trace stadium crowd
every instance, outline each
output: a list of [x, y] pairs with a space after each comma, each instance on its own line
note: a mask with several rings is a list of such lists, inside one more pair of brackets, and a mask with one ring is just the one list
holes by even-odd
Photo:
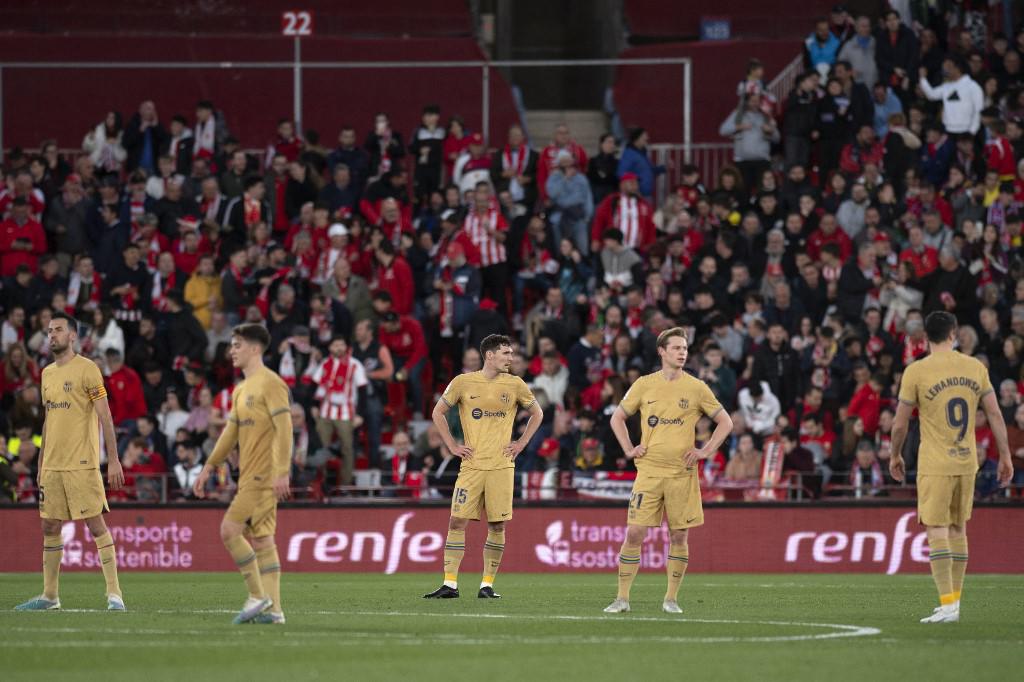
[[[407, 139], [380, 113], [365, 132], [345, 124], [334, 147], [280, 119], [263, 154], [250, 154], [229, 132], [230, 106], [200, 100], [193, 113], [168, 116], [147, 99], [126, 120], [114, 110], [88, 132], [72, 165], [49, 139], [32, 155], [13, 148], [5, 155], [0, 228], [2, 407], [6, 447], [0, 459], [3, 499], [32, 502], [43, 415], [38, 382], [48, 357], [47, 324], [53, 311], [65, 310], [81, 320], [81, 350], [103, 367], [129, 487], [123, 498], [152, 501], [187, 495], [226, 418], [236, 376], [226, 352], [234, 323], [265, 322], [273, 340], [267, 361], [293, 388], [294, 483], [316, 496], [339, 485], [349, 495], [356, 470], [377, 470], [384, 494], [418, 497], [451, 485], [459, 467], [431, 424], [412, 437], [403, 428], [422, 419], [452, 375], [481, 367], [477, 345], [489, 333], [509, 333], [517, 340], [513, 371], [528, 381], [545, 410], [545, 423], [515, 466], [569, 493], [596, 471], [625, 479], [634, 468], [610, 431], [609, 418], [635, 378], [660, 366], [654, 340], [665, 329], [681, 325], [690, 332], [690, 366], [733, 414], [734, 436], [699, 472], [712, 500], [726, 487], [756, 487], [768, 471], [794, 478], [807, 496], [886, 494], [894, 401], [902, 369], [927, 350], [922, 317], [935, 310], [954, 311], [960, 323], [960, 349], [987, 362], [1005, 414], [1018, 472], [1024, 472], [1024, 255], [1021, 232], [1024, 215], [1024, 31], [1014, 36], [905, 23], [896, 11], [856, 18], [837, 6], [804, 42], [806, 70], [784, 102], [773, 101], [756, 59], [738, 88], [739, 105], [719, 131], [733, 140], [735, 163], [704, 179], [693, 165], [674, 170], [681, 181], [658, 199], [646, 131], [634, 127], [624, 141], [605, 134], [592, 157], [564, 126], [538, 151], [515, 125], [494, 149], [459, 119], [430, 104]], [[978, 417], [979, 496], [994, 495], [995, 446], [982, 416]], [[232, 473], [227, 467], [210, 483], [212, 495], [229, 495]], [[913, 471], [917, 436], [913, 429], [904, 455]], [[778, 466], [763, 462], [768, 447], [780, 454]], [[698, 423], [698, 442], [710, 434], [710, 421]]]

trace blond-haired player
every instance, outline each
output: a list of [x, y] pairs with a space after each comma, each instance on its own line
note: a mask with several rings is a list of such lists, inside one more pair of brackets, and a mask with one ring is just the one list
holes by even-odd
[[975, 416], [980, 404], [984, 411], [998, 448], [999, 458], [997, 475], [1000, 485], [1006, 486], [1012, 478], [1013, 470], [1005, 423], [985, 366], [979, 361], [954, 350], [957, 333], [957, 319], [949, 312], [935, 311], [924, 320], [931, 354], [910, 364], [903, 373], [892, 433], [890, 471], [895, 480], [903, 481], [907, 473], [902, 451], [913, 409], [918, 409], [921, 431], [917, 469], [918, 521], [926, 527], [931, 572], [939, 595], [940, 605], [922, 623], [958, 622], [960, 599], [968, 558], [966, 524], [972, 512], [977, 464], [975, 429]]
[[[479, 345], [484, 367], [479, 371], [462, 374], [453, 379], [434, 408], [432, 418], [447, 448], [462, 460], [452, 499], [450, 521], [444, 552], [444, 580], [443, 585], [423, 598], [458, 598], [458, 571], [465, 552], [465, 535], [469, 520], [479, 520], [482, 507], [486, 509], [488, 533], [483, 552], [484, 566], [478, 598], [499, 598], [492, 586], [501, 561], [505, 544], [505, 523], [511, 519], [514, 487], [514, 462], [541, 425], [543, 413], [523, 379], [509, 373], [513, 354], [511, 340], [503, 335], [489, 335]], [[457, 444], [450, 433], [446, 418], [448, 410], [458, 406], [464, 437], [464, 445]], [[529, 409], [530, 417], [523, 434], [515, 441], [511, 440], [517, 407]]]
[[[627, 533], [619, 554], [617, 598], [604, 610], [609, 613], [629, 612], [630, 589], [640, 566], [642, 544], [650, 527], [659, 527], [666, 519], [671, 537], [666, 564], [668, 584], [662, 608], [667, 613], [682, 613], [678, 603], [678, 591], [688, 564], [688, 529], [704, 524], [696, 462], [713, 455], [732, 431], [732, 421], [707, 384], [684, 371], [688, 353], [688, 342], [685, 330], [677, 327], [663, 331], [656, 340], [663, 367], [658, 371], [639, 378], [631, 387], [611, 417], [611, 426], [626, 456], [635, 460], [638, 472], [629, 503]], [[717, 424], [710, 438], [701, 448], [695, 448], [695, 425], [705, 414]], [[628, 417], [639, 411], [641, 418], [641, 443], [635, 446], [631, 443], [626, 423]]]
[[289, 477], [292, 449], [292, 427], [288, 386], [276, 373], [264, 366], [262, 357], [270, 343], [269, 332], [260, 324], [241, 324], [233, 330], [230, 352], [233, 365], [242, 370], [245, 379], [233, 390], [231, 411], [227, 423], [210, 456], [193, 485], [196, 497], [204, 497], [206, 483], [212, 471], [226, 460], [237, 443], [239, 450], [239, 477], [238, 490], [222, 521], [220, 530], [222, 541], [241, 572], [249, 591], [249, 597], [234, 620], [235, 624], [254, 622], [268, 624], [283, 624], [285, 620], [280, 599], [280, 562], [275, 543], [277, 501], [290, 497]]
[[64, 312], [55, 312], [49, 322], [48, 335], [54, 362], [43, 369], [41, 395], [45, 412], [38, 480], [40, 515], [42, 519], [44, 591], [42, 595], [17, 606], [16, 610], [52, 610], [61, 608], [58, 592], [59, 575], [63, 551], [62, 525], [64, 521], [83, 519], [96, 544], [106, 585], [107, 610], [125, 611], [125, 607], [119, 584], [114, 543], [101, 515], [108, 508], [99, 463], [99, 430], [102, 426], [107, 460], [107, 477], [111, 489], [116, 490], [123, 486], [124, 478], [116, 447], [116, 437], [101, 372], [94, 362], [76, 353], [74, 347], [78, 334], [76, 321]]

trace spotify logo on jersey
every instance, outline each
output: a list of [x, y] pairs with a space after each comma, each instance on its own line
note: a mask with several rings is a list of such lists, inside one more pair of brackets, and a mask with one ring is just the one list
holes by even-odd
[[478, 420], [484, 418], [492, 418], [505, 419], [509, 414], [505, 411], [489, 411], [478, 408], [474, 408], [471, 413], [472, 417]]
[[649, 427], [654, 427], [659, 423], [659, 419], [657, 416], [651, 415], [650, 417], [649, 415], [647, 422]]

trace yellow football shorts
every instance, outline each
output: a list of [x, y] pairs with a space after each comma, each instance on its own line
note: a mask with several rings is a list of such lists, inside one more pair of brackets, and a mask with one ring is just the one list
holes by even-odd
[[272, 488], [261, 488], [247, 487], [238, 490], [227, 511], [225, 517], [232, 522], [245, 525], [249, 534], [253, 537], [263, 537], [275, 535], [276, 527], [277, 500]]
[[456, 481], [451, 504], [451, 517], [479, 520], [481, 507], [486, 507], [487, 522], [509, 521], [512, 517], [515, 468], [507, 468], [495, 470], [479, 470], [462, 468]]
[[99, 469], [61, 471], [45, 470], [40, 475], [39, 494], [40, 514], [41, 518], [61, 520], [74, 520], [91, 518], [109, 510], [105, 494], [103, 480]]
[[699, 481], [696, 475], [673, 477], [656, 477], [638, 473], [631, 494], [627, 518], [630, 525], [653, 527], [660, 527], [666, 517], [669, 529], [679, 530], [702, 525], [704, 522]]
[[943, 527], [953, 525], [962, 526], [970, 519], [973, 507], [976, 474], [946, 475], [922, 474], [917, 475], [918, 519], [919, 523], [929, 526], [938, 526]]

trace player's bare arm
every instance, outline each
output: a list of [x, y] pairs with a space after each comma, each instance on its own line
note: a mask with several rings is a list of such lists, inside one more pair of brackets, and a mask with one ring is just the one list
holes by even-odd
[[94, 399], [93, 404], [100, 422], [103, 435], [107, 459], [107, 472], [108, 482], [112, 490], [119, 490], [124, 484], [124, 476], [117, 449], [117, 441], [107, 396]]
[[1013, 468], [1006, 427], [995, 393], [991, 391], [981, 398], [981, 404], [996, 442], [999, 455], [997, 470], [997, 477], [1000, 487], [1008, 486], [1013, 476]]
[[716, 425], [711, 437], [703, 447], [692, 449], [685, 457], [686, 466], [693, 466], [700, 460], [706, 459], [714, 455], [729, 436], [733, 428], [733, 423], [731, 417], [725, 409], [720, 409], [711, 417]]
[[503, 450], [505, 456], [514, 460], [528, 444], [540, 426], [543, 420], [543, 410], [535, 400], [530, 407], [530, 417], [525, 430], [521, 437], [505, 446]]
[[44, 420], [42, 430], [37, 462], [37, 466], [36, 487], [39, 487], [41, 480], [41, 476], [43, 469], [43, 460], [45, 452], [47, 422]]
[[273, 489], [275, 496], [279, 501], [286, 500], [290, 497], [290, 457], [292, 450], [292, 435], [290, 409], [286, 406], [277, 408], [271, 412], [271, 422], [274, 429], [274, 437], [272, 447], [272, 459], [274, 463]]
[[212, 452], [193, 484], [193, 492], [197, 498], [204, 498], [206, 484], [213, 470], [225, 461], [237, 443], [238, 430], [237, 425], [237, 418], [232, 414], [216, 443]]
[[891, 455], [889, 468], [891, 477], [898, 482], [904, 482], [906, 471], [902, 451], [909, 429], [909, 422], [914, 406], [900, 400], [898, 404], [891, 433]]
[[646, 446], [639, 444], [635, 446], [631, 443], [626, 422], [628, 416], [622, 407], [618, 406], [612, 415], [610, 422], [612, 430], [616, 437], [625, 456], [629, 459], [642, 458], [646, 453]]
[[440, 434], [445, 445], [453, 455], [461, 459], [468, 460], [472, 459], [473, 453], [473, 449], [467, 445], [457, 443], [452, 436], [448, 424], [446, 415], [451, 407], [442, 399], [437, 401], [432, 412], [432, 419]]

